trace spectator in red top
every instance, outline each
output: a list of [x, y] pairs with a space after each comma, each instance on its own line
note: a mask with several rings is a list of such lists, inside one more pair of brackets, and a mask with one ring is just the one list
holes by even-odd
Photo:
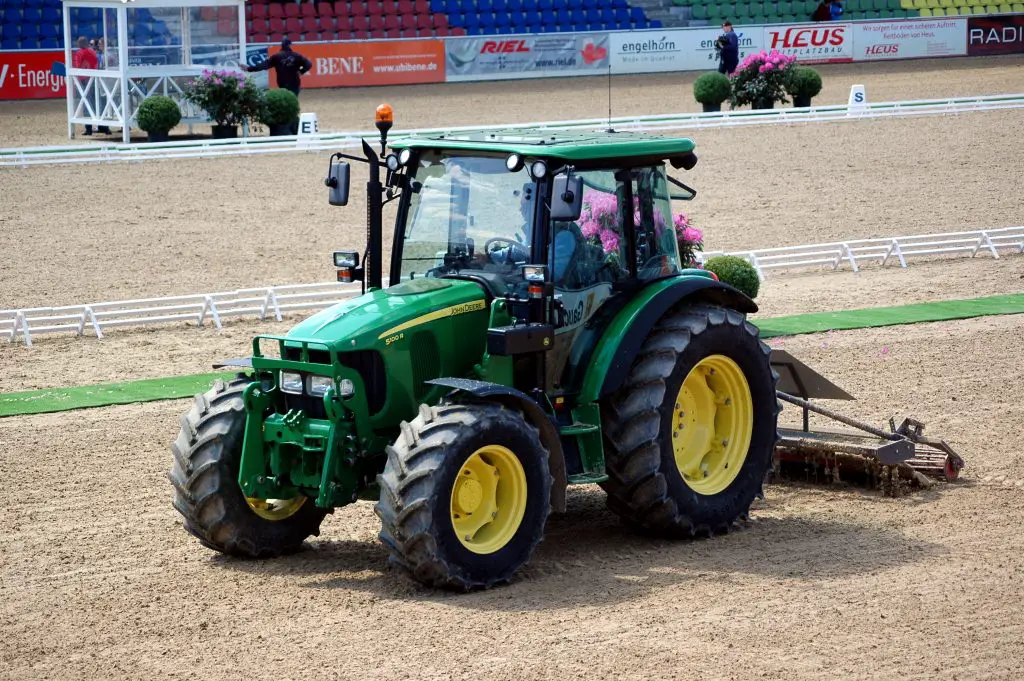
[[[84, 37], [79, 37], [77, 42], [78, 48], [74, 53], [72, 57], [72, 66], [76, 69], [81, 69], [94, 70], [99, 68], [99, 59], [97, 54], [89, 45], [89, 41]], [[91, 124], [86, 124], [84, 134], [88, 136], [93, 134]], [[104, 134], [109, 134], [110, 130], [105, 126], [100, 126], [98, 131]], [[79, 76], [79, 82], [86, 82], [87, 78], [83, 76]]]

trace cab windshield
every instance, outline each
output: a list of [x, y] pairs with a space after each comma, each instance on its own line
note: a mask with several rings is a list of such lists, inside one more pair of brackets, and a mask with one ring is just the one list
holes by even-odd
[[429, 150], [419, 157], [411, 179], [421, 186], [411, 194], [404, 231], [400, 270], [401, 280], [465, 273], [482, 277], [497, 291], [510, 290], [522, 281], [522, 265], [529, 261], [536, 190], [525, 169], [515, 172], [508, 171], [503, 157], [467, 156]]

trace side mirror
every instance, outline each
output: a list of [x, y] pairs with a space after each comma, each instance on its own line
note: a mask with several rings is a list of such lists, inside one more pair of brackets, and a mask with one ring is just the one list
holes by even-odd
[[350, 167], [348, 162], [338, 160], [334, 160], [330, 163], [328, 176], [325, 180], [325, 184], [329, 189], [329, 204], [336, 206], [342, 206], [347, 205], [350, 185]]
[[559, 176], [554, 178], [551, 202], [550, 216], [553, 221], [573, 221], [579, 219], [582, 212], [583, 178], [579, 176]]

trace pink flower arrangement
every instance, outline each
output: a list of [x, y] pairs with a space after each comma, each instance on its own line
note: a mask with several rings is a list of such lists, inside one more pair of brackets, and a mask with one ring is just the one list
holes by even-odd
[[775, 101], [786, 102], [785, 85], [797, 57], [773, 50], [769, 52], [763, 50], [748, 55], [740, 64], [731, 78], [732, 84], [731, 104], [733, 108], [748, 104], [760, 108], [770, 107]]
[[262, 110], [262, 92], [247, 74], [229, 69], [220, 70], [204, 69], [200, 75], [187, 82], [183, 92], [187, 100], [206, 111], [211, 120], [219, 125], [237, 125], [247, 118], [255, 118]]
[[[584, 194], [583, 207], [579, 224], [583, 237], [595, 245], [600, 245], [607, 256], [617, 256], [621, 245], [621, 234], [617, 225], [618, 207], [615, 195], [602, 192], [591, 191]], [[682, 267], [694, 266], [696, 262], [695, 252], [703, 249], [703, 232], [690, 224], [688, 216], [683, 213], [675, 213], [672, 222], [680, 256], [680, 263]], [[661, 211], [656, 209], [654, 213], [655, 233], [660, 236], [666, 227], [667, 221]], [[634, 224], [640, 224], [639, 199], [634, 197]]]

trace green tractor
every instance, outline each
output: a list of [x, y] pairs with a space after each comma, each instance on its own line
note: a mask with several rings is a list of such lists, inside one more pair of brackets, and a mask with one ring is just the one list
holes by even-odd
[[[779, 408], [769, 350], [745, 316], [758, 308], [747, 296], [702, 270], [681, 267], [670, 202], [694, 198], [695, 191], [668, 175], [665, 163], [688, 171], [698, 162], [690, 139], [612, 132], [495, 131], [406, 137], [386, 146], [390, 116], [378, 117], [381, 154], [364, 141], [363, 156], [332, 155], [327, 182], [331, 204], [347, 204], [350, 161], [368, 163], [368, 242], [362, 261], [355, 250], [334, 253], [339, 281], [362, 281], [365, 293], [315, 314], [282, 337], [255, 337], [252, 357], [218, 366], [243, 366], [243, 373], [196, 398], [173, 445], [174, 502], [188, 530], [210, 549], [237, 556], [272, 557], [298, 550], [333, 509], [373, 494], [390, 559], [424, 584], [459, 589], [484, 588], [510, 580], [542, 540], [549, 511], [565, 511], [567, 485], [597, 483], [607, 492], [609, 508], [638, 531], [671, 538], [724, 533], [747, 514], [771, 467]], [[383, 287], [382, 207], [398, 202], [387, 287]]]

